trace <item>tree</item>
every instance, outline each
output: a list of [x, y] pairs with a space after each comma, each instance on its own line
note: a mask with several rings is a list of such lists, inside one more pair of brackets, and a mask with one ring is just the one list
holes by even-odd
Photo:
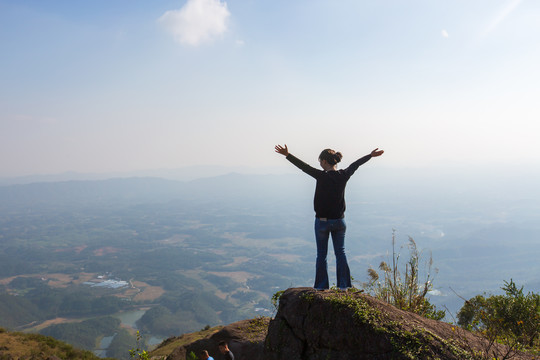
[[501, 342], [518, 350], [524, 347], [534, 347], [540, 335], [540, 295], [530, 292], [525, 295], [522, 288], [518, 288], [511, 278], [510, 282], [503, 281], [505, 285], [500, 289], [504, 290], [504, 295], [493, 295], [488, 297], [478, 295], [468, 300], [458, 312], [458, 324], [465, 328], [482, 333], [492, 340]]

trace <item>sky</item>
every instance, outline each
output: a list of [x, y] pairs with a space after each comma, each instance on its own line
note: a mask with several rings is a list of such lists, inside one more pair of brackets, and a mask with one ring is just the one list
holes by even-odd
[[540, 48], [540, 2], [535, 0], [394, 0], [376, 1], [354, 0], [189, 0], [185, 1], [99, 0], [0, 0], [0, 178], [71, 171], [89, 173], [179, 168], [193, 165], [265, 167], [290, 167], [273, 149], [275, 144], [287, 144], [291, 153], [316, 166], [321, 149], [332, 148], [344, 153], [344, 165], [378, 147], [386, 151], [379, 161], [390, 167], [426, 167], [452, 164], [476, 166], [516, 164], [525, 168], [540, 168]]

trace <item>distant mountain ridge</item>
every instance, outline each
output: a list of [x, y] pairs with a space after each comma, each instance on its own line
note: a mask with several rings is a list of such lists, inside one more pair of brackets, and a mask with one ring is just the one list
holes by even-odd
[[71, 171], [62, 173], [50, 174], [42, 174], [8, 177], [0, 177], [0, 186], [22, 184], [27, 184], [41, 182], [91, 181], [96, 180], [104, 180], [116, 178], [127, 178], [142, 177], [161, 178], [170, 180], [185, 181], [190, 181], [202, 178], [219, 176], [233, 172], [245, 174], [259, 174], [278, 173], [283, 172], [276, 168], [270, 167], [264, 167], [258, 168], [242, 166], [220, 166], [200, 165], [198, 166], [190, 166], [173, 169], [160, 169], [99, 173], [84, 173]]
[[117, 179], [99, 180], [76, 180], [60, 182], [45, 182], [17, 185], [0, 186], [0, 201], [5, 205], [11, 204], [20, 206], [25, 204], [28, 205], [34, 205], [42, 203], [52, 204], [57, 203], [80, 202], [89, 202], [91, 203], [106, 199], [110, 199], [121, 198], [125, 200], [138, 198], [143, 199], [158, 197], [168, 196], [182, 193], [182, 183], [176, 181], [154, 178], [133, 178], [129, 179], [115, 178]]
[[43, 182], [0, 186], [0, 207], [15, 207], [29, 206], [77, 203], [94, 204], [113, 201], [142, 202], [159, 202], [175, 200], [197, 200], [210, 198], [214, 200], [222, 199], [226, 200], [253, 199], [254, 197], [265, 196], [270, 192], [279, 193], [285, 184], [297, 184], [302, 188], [307, 179], [290, 175], [249, 175], [233, 173], [189, 181], [181, 181], [147, 177], [117, 178], [102, 180], [76, 180], [57, 182]]
[[[539, 198], [540, 194], [536, 190], [540, 177], [540, 168], [532, 168], [515, 166], [502, 169], [494, 166], [475, 167], [469, 166], [455, 167], [441, 166], [420, 168], [410, 167], [392, 168], [381, 166], [374, 166], [374, 162], [369, 162], [358, 170], [350, 181], [348, 191], [364, 191], [368, 186], [371, 193], [374, 189], [379, 194], [389, 194], [393, 195], [404, 194], [439, 196], [443, 193], [468, 194], [476, 195], [531, 198]], [[71, 172], [59, 174], [26, 176], [7, 178], [0, 178], [0, 190], [10, 186], [23, 186], [40, 184], [43, 189], [49, 189], [43, 184], [60, 184], [79, 183], [69, 185], [73, 188], [77, 186], [84, 187], [93, 182], [99, 183], [96, 187], [114, 186], [121, 182], [128, 183], [134, 181], [146, 186], [164, 186], [163, 190], [175, 190], [177, 183], [192, 184], [197, 189], [196, 184], [219, 188], [221, 184], [234, 185], [233, 181], [244, 186], [251, 183], [263, 185], [272, 191], [276, 188], [293, 187], [299, 184], [307, 185], [312, 192], [314, 185], [313, 179], [292, 166], [276, 168], [266, 167], [262, 168], [214, 166], [193, 166], [177, 169], [151, 170], [120, 173], [88, 174]]]

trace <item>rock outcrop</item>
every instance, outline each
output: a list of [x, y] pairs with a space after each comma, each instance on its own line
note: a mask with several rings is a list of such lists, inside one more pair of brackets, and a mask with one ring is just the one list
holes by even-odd
[[[280, 297], [279, 308], [274, 319], [260, 318], [238, 322], [207, 332], [198, 340], [175, 347], [168, 353], [167, 360], [184, 360], [189, 352], [199, 353], [205, 348], [215, 360], [222, 360], [222, 355], [218, 352], [217, 345], [221, 340], [227, 341], [237, 360], [342, 360], [431, 359], [448, 360], [510, 358], [517, 360], [533, 360], [533, 356], [512, 352], [502, 345], [489, 343], [483, 338], [453, 325], [425, 318], [415, 314], [397, 309], [393, 306], [358, 292], [347, 292], [330, 290], [317, 291], [312, 288], [293, 288], [285, 291]], [[179, 338], [173, 338], [168, 340], [154, 351], [158, 352]]]
[[[311, 288], [296, 288], [285, 291], [281, 297], [278, 313], [270, 323], [265, 345], [266, 360], [372, 360], [395, 359], [443, 359], [454, 360], [492, 358], [501, 358], [509, 351], [506, 347], [490, 344], [484, 339], [471, 333], [449, 324], [425, 318], [413, 313], [400, 310], [388, 304], [364, 294], [329, 290], [325, 291], [317, 291]], [[510, 352], [514, 359], [534, 359], [530, 356]]]

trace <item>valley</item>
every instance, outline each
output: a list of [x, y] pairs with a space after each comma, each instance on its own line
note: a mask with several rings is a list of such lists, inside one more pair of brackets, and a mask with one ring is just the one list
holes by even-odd
[[[73, 182], [0, 187], [0, 327], [50, 335], [100, 355], [126, 358], [128, 349], [135, 347], [135, 332], [139, 330], [147, 347], [152, 347], [162, 339], [213, 326], [274, 313], [271, 296], [287, 287], [312, 286], [315, 251], [312, 235], [311, 184], [295, 177], [270, 177], [229, 175], [217, 178], [184, 183], [151, 179], [119, 179], [112, 181]], [[355, 285], [361, 287], [366, 278], [366, 271], [392, 255], [391, 230], [397, 229], [396, 250], [406, 262], [408, 236], [413, 237], [422, 253], [423, 262], [433, 257], [434, 290], [430, 299], [433, 303], [455, 313], [464, 301], [454, 293], [466, 298], [485, 291], [497, 291], [503, 281], [511, 278], [531, 291], [538, 291], [540, 287], [535, 275], [539, 269], [535, 254], [540, 250], [535, 239], [540, 230], [535, 215], [539, 209], [534, 199], [520, 201], [500, 199], [495, 205], [483, 194], [459, 196], [444, 191], [424, 193], [413, 187], [403, 193], [385, 189], [368, 178], [349, 192], [347, 250]], [[333, 254], [329, 253], [330, 278], [335, 278]], [[287, 188], [278, 185], [287, 181]], [[369, 193], [358, 189], [369, 188]]]

